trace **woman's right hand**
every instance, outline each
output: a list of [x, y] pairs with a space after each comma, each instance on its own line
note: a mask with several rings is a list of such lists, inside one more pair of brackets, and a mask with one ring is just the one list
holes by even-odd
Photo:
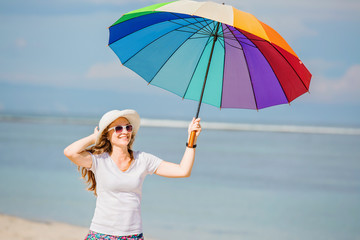
[[95, 127], [94, 130], [93, 134], [90, 135], [74, 142], [68, 146], [64, 149], [64, 155], [73, 162], [77, 165], [83, 167], [90, 168], [92, 164], [92, 159], [90, 154], [86, 150], [86, 148], [94, 144], [95, 144], [97, 136], [99, 132], [98, 127]]
[[99, 129], [97, 125], [94, 129], [94, 133], [92, 134], [95, 136], [95, 140], [99, 132]]

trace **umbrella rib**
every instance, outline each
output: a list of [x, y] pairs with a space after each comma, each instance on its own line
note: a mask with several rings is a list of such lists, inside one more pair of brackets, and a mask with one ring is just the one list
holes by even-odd
[[189, 31], [191, 30], [185, 31], [187, 30], [175, 30], [173, 31], [185, 32], [192, 33], [196, 33], [204, 35], [208, 35], [210, 34], [204, 31], [202, 30], [204, 29], [199, 29], [189, 28], [195, 31]]
[[[290, 103], [289, 99], [280, 81], [279, 80], [279, 79], [273, 68], [269, 62], [260, 49], [260, 48], [257, 47], [257, 48], [261, 54], [267, 61], [269, 66], [276, 77], [276, 79], [280, 86], [284, 95], [285, 96], [288, 103]], [[268, 44], [272, 45], [269, 41]], [[254, 44], [255, 46], [255, 43]]]
[[293, 70], [300, 80], [307, 92], [309, 92], [308, 86], [307, 88], [306, 85], [298, 74], [296, 70], [294, 68], [285, 57], [278, 49], [271, 44], [269, 43], [275, 50], [276, 48], [276, 50], [285, 60], [288, 64]]
[[[191, 25], [195, 26], [194, 23], [191, 23], [188, 21], [186, 21], [190, 23], [188, 25], [183, 25], [179, 23], [175, 22], [171, 20], [169, 21], [172, 23], [174, 23], [184, 27], [184, 28], [188, 28], [193, 30], [197, 32], [203, 31], [203, 27], [199, 27], [197, 28], [193, 27], [189, 27], [189, 25]], [[184, 18], [181, 19], [185, 20]], [[199, 21], [196, 22], [200, 23]], [[203, 32], [207, 33], [206, 31]]]
[[224, 30], [223, 34], [223, 38], [234, 39], [235, 37], [229, 32], [225, 32]]
[[[257, 47], [254, 43], [255, 46], [252, 45], [248, 43], [242, 41], [235, 38], [238, 42], [246, 45], [250, 47], [257, 48]], [[250, 38], [249, 40], [251, 40]]]
[[[233, 39], [239, 42], [240, 43], [245, 44], [251, 47], [256, 48], [258, 47], [254, 44], [254, 46], [248, 43], [244, 42], [240, 40], [239, 39], [239, 38], [242, 39], [248, 40], [252, 42], [253, 41], [260, 41], [262, 40], [252, 39], [248, 38], [240, 36], [241, 35], [237, 35], [232, 32], [234, 37], [235, 38], [231, 38], [229, 39]], [[236, 30], [240, 32], [241, 31], [235, 28]]]
[[[179, 25], [183, 27], [186, 27], [190, 24], [185, 25], [180, 23], [173, 20], [169, 20], [169, 22]], [[198, 29], [190, 28], [189, 26], [190, 29], [196, 30]], [[182, 19], [184, 20], [183, 17]], [[192, 22], [191, 24], [193, 24]]]
[[[210, 33], [211, 29], [207, 29], [207, 28], [209, 25], [209, 23], [208, 23], [205, 25], [204, 25], [197, 20], [199, 19], [193, 16], [192, 17], [193, 19], [198, 22], [203, 26], [203, 29], [205, 29], [209, 31]], [[204, 19], [205, 22], [207, 22], [207, 20], [206, 21], [205, 18], [201, 18]], [[208, 20], [209, 21], [211, 22], [211, 20]]]
[[140, 49], [128, 59], [123, 63], [121, 64], [124, 65], [135, 56], [144, 49], [159, 39], [174, 31], [178, 30], [178, 29], [183, 27], [178, 27], [180, 28], [175, 29], [164, 34], [155, 39], [146, 45], [142, 48]]
[[223, 36], [224, 39], [234, 40], [238, 40], [237, 39], [233, 37]]
[[189, 37], [180, 44], [175, 51], [172, 52], [172, 53], [166, 60], [163, 64], [158, 70], [156, 73], [148, 83], [149, 85], [152, 81], [157, 75], [166, 64], [169, 60], [177, 51], [186, 41], [194, 35], [197, 33], [195, 33]]
[[223, 43], [220, 41], [219, 40], [220, 45], [225, 49], [225, 47], [224, 43]]
[[224, 31], [223, 32], [223, 36], [221, 36], [225, 39], [231, 39], [235, 40], [236, 39], [233, 34], [229, 31], [230, 32]]
[[207, 38], [210, 36], [208, 35], [203, 35], [205, 36], [193, 37], [188, 38], [192, 40], [195, 39]]
[[[178, 15], [173, 12], [168, 12], [170, 13], [177, 17], [179, 18], [177, 19], [181, 19], [191, 24], [194, 24], [186, 19], [188, 18], [183, 18], [178, 16]], [[189, 18], [190, 18], [190, 17], [189, 16]]]
[[202, 30], [209, 35], [209, 33], [210, 35], [212, 31], [209, 25], [215, 21], [209, 20], [207, 20], [204, 18], [203, 17], [204, 21], [202, 21], [208, 23], [204, 26], [203, 26]]
[[[247, 61], [246, 55], [244, 51], [242, 51], [243, 53], [243, 57], [244, 55], [246, 65], [248, 72], [249, 77], [252, 89], [252, 91], [256, 107], [256, 110], [258, 110], [258, 105], [255, 93], [253, 84], [252, 79], [250, 72], [250, 71]], [[238, 42], [240, 46], [242, 46], [240, 41], [236, 39]], [[230, 30], [232, 29], [229, 29], [234, 36], [236, 38], [234, 33]]]
[[[236, 40], [238, 42], [246, 45], [250, 47], [257, 48], [257, 46], [255, 44], [253, 45], [250, 44], [240, 40], [238, 38], [234, 37], [235, 38], [230, 37], [226, 37], [226, 39]], [[245, 38], [241, 38], [243, 39], [247, 39], [253, 41], [255, 41], [255, 39]], [[235, 34], [234, 36], [236, 36]], [[259, 39], [258, 41], [260, 41]]]
[[[208, 36], [212, 34], [212, 31], [210, 27], [209, 26], [209, 25], [215, 21], [206, 20], [205, 18], [201, 18], [205, 20], [201, 22], [206, 22], [207, 24], [205, 26], [203, 25], [199, 22], [203, 27], [202, 28], [198, 28], [201, 29], [198, 31], [205, 35], [209, 35]], [[195, 17], [194, 19], [196, 20]], [[209, 27], [209, 29], [207, 28]]]
[[[174, 15], [180, 19], [181, 19], [189, 23], [190, 24], [195, 24], [187, 20], [187, 18], [184, 18], [180, 17], [176, 14], [172, 12], [169, 12]], [[194, 19], [202, 25], [201, 22], [207, 21], [204, 19], [206, 18], [201, 18], [205, 20], [200, 22], [198, 21], [197, 20], [194, 16], [192, 16], [190, 17]], [[200, 28], [199, 29], [204, 29], [202, 28], [198, 27]], [[197, 29], [193, 29], [196, 30], [197, 30]]]
[[[198, 34], [209, 35], [211, 35], [211, 30], [207, 29], [207, 28], [212, 21], [208, 20], [207, 21], [204, 17], [203, 19], [202, 17], [203, 21], [198, 21], [198, 19], [196, 18], [194, 18], [202, 27], [199, 26], [197, 29], [193, 27], [194, 28], [188, 27], [189, 25], [186, 26], [186, 27], [194, 30], [197, 31]], [[204, 22], [208, 23], [205, 25], [201, 24]], [[191, 24], [195, 26], [194, 23], [191, 23]], [[184, 18], [183, 20], [185, 20]], [[187, 22], [189, 22], [188, 20]]]
[[215, 34], [214, 33], [216, 30], [215, 21], [211, 22], [213, 24], [213, 28], [212, 28], [210, 33], [212, 33], [210, 34], [214, 36]]
[[208, 33], [204, 33], [199, 31], [195, 32], [183, 30], [173, 30], [176, 31], [183, 32], [192, 33], [196, 33], [200, 35], [209, 36], [209, 34]]
[[[249, 41], [254, 42], [259, 41], [263, 42], [267, 42], [266, 40], [260, 39], [253, 39], [245, 37], [243, 37], [240, 35], [238, 35], [234, 34], [235, 38], [239, 41], [240, 41], [239, 39], [251, 40]], [[249, 45], [247, 46], [255, 47], [247, 43], [243, 42], [243, 43]], [[240, 33], [240, 30], [236, 28], [234, 29], [238, 30]]]
[[[236, 48], [240, 50], [244, 50], [243, 49], [233, 45], [229, 43], [224, 41], [225, 43], [226, 44], [234, 48]], [[235, 40], [234, 38], [233, 40]]]
[[211, 36], [209, 36], [207, 41], [204, 47], [200, 57], [199, 58], [192, 74], [190, 80], [184, 93], [182, 97], [184, 99], [185, 96], [189, 88], [191, 82], [198, 66], [201, 59], [206, 48], [206, 47], [210, 42]]
[[[225, 32], [223, 28], [223, 34], [227, 34], [227, 33], [231, 34], [231, 31], [227, 28], [225, 28]], [[227, 27], [227, 26], [225, 23], [224, 25]]]

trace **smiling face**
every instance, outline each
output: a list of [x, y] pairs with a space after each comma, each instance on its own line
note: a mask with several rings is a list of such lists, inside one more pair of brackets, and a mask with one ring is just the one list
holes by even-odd
[[[113, 146], [123, 147], [128, 145], [130, 141], [132, 136], [132, 132], [127, 132], [126, 128], [125, 127], [121, 133], [116, 133], [114, 129], [110, 130], [108, 133], [108, 138]], [[109, 127], [110, 128], [120, 125], [123, 126], [130, 124], [128, 120], [126, 118], [122, 117], [120, 117], [110, 124]]]

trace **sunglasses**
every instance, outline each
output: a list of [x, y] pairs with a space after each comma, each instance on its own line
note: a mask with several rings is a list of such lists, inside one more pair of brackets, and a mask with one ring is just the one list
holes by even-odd
[[127, 132], [132, 132], [133, 128], [133, 126], [129, 124], [129, 125], [122, 126], [120, 125], [110, 128], [108, 131], [110, 131], [114, 129], [114, 131], [118, 134], [122, 133], [125, 128]]

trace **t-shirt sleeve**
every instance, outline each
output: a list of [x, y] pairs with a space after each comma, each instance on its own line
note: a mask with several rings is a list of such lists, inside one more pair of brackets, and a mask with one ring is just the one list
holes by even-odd
[[91, 170], [94, 174], [96, 173], [97, 163], [97, 159], [96, 155], [95, 155], [91, 153], [90, 154], [92, 158], [92, 163], [91, 168], [88, 168], [88, 170]]
[[163, 160], [151, 154], [146, 153], [145, 155], [146, 161], [146, 167], [147, 173], [151, 175], [152, 174], [155, 172]]

